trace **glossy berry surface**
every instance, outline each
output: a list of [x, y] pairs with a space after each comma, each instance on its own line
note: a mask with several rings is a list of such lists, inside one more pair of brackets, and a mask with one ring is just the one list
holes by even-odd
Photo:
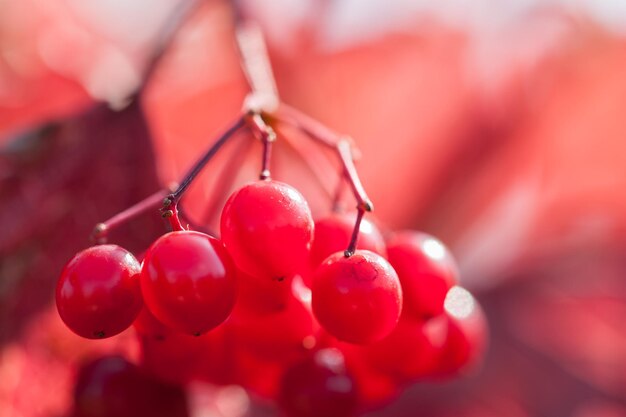
[[454, 286], [448, 293], [445, 300], [444, 316], [447, 322], [447, 335], [439, 358], [438, 369], [438, 375], [449, 376], [471, 372], [480, 362], [484, 355], [488, 339], [488, 326], [484, 314], [480, 305], [470, 292], [459, 286]]
[[179, 384], [187, 384], [195, 380], [203, 380], [218, 384], [230, 383], [231, 368], [233, 365], [232, 348], [227, 337], [224, 326], [222, 325], [201, 336], [193, 336], [177, 331], [171, 331], [164, 336], [154, 337], [150, 334], [139, 333], [139, 344], [141, 352], [141, 366], [163, 381]]
[[420, 321], [401, 318], [396, 327], [390, 335], [379, 341], [363, 348], [363, 359], [369, 363], [375, 370], [392, 377], [400, 383], [410, 383], [420, 378], [432, 376], [438, 368], [440, 355], [446, 340], [448, 329], [447, 317], [439, 316], [432, 319]]
[[354, 379], [346, 371], [343, 355], [336, 349], [324, 349], [316, 352], [311, 356], [289, 368], [283, 376], [280, 386], [279, 403], [288, 417], [348, 417], [354, 415], [357, 404], [358, 394]]
[[145, 255], [141, 276], [141, 287], [146, 305], [152, 314], [160, 321], [171, 328], [193, 335], [205, 333], [220, 324], [228, 317], [234, 305], [236, 293], [236, 271], [228, 254], [220, 241], [205, 234], [193, 231], [175, 231], [162, 236], [154, 242]]
[[454, 259], [446, 247], [437, 239], [427, 234], [413, 231], [405, 231], [392, 236], [387, 243], [388, 257], [389, 261], [397, 273], [402, 284], [404, 299], [404, 314], [418, 319], [431, 317], [441, 314], [444, 308], [444, 300], [448, 291], [458, 280], [458, 273]]
[[[311, 264], [314, 269], [331, 254], [347, 249], [351, 238], [355, 223], [356, 217], [356, 213], [335, 213], [315, 221], [315, 226], [314, 239], [311, 250]], [[357, 244], [357, 249], [368, 250], [379, 254], [384, 257], [386, 256], [386, 249], [384, 239], [376, 226], [366, 218], [363, 218], [360, 224], [358, 239]]]
[[274, 361], [285, 361], [304, 352], [307, 346], [314, 343], [320, 328], [311, 311], [311, 293], [299, 277], [295, 277], [289, 284], [289, 292], [281, 309], [263, 314], [247, 314], [238, 305], [227, 323], [233, 333], [238, 345], [258, 357]]
[[287, 308], [289, 298], [292, 297], [291, 290], [293, 278], [288, 278], [280, 281], [276, 280], [262, 280], [237, 270], [237, 300], [234, 313], [239, 317], [254, 317], [281, 312]]
[[270, 180], [265, 180], [247, 184], [231, 195], [223, 210], [221, 218], [221, 237], [227, 249], [238, 267], [244, 272], [257, 278], [283, 280], [304, 270], [308, 265], [310, 248], [313, 237], [314, 224], [308, 204], [302, 195], [295, 189], [287, 184]]
[[164, 383], [156, 379], [140, 368], [119, 356], [106, 356], [97, 359], [83, 366], [79, 372], [74, 393], [74, 408], [72, 416], [79, 417], [133, 417], [140, 416], [163, 417], [187, 417], [189, 413], [183, 388]]
[[142, 298], [139, 279], [140, 265], [131, 253], [116, 245], [98, 245], [87, 249], [79, 253], [64, 267], [56, 288], [56, 302], [59, 315], [67, 326], [74, 332], [83, 337], [92, 339], [109, 337], [118, 334], [130, 326], [140, 312], [142, 305]]
[[402, 292], [398, 276], [389, 263], [379, 255], [369, 251], [358, 250], [350, 257], [346, 258], [342, 252], [330, 256], [318, 267], [313, 276], [312, 289], [312, 310], [323, 328], [336, 338], [348, 342], [359, 344], [371, 343], [388, 335], [395, 328], [402, 309]]
[[173, 333], [177, 333], [177, 331], [170, 328], [159, 321], [144, 305], [139, 314], [132, 325], [136, 333], [142, 336], [158, 340], [164, 340], [169, 335]]
[[366, 357], [364, 350], [369, 346], [361, 346], [347, 343], [339, 344], [341, 352], [344, 354], [348, 370], [355, 380], [358, 387], [360, 407], [368, 409], [377, 408], [386, 405], [399, 396], [401, 392], [402, 384], [393, 376], [389, 374], [381, 372], [372, 366]]

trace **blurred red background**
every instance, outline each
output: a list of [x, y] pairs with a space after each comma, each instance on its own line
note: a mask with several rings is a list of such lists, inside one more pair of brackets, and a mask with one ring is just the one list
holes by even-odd
[[[282, 100], [354, 138], [363, 155], [357, 166], [381, 223], [390, 228], [416, 228], [434, 234], [448, 244], [461, 264], [462, 282], [483, 304], [491, 329], [491, 343], [482, 368], [476, 374], [448, 383], [419, 383], [373, 416], [552, 416], [601, 417], [626, 416], [626, 196], [626, 124], [626, 9], [616, 2], [446, 2], [442, 4], [299, 0], [242, 4], [265, 30]], [[68, 411], [76, 363], [98, 352], [123, 352], [131, 358], [137, 355], [130, 332], [100, 343], [81, 340], [62, 325], [53, 306], [53, 288], [63, 263], [87, 244], [92, 226], [178, 178], [239, 111], [247, 89], [234, 46], [231, 6], [215, 0], [199, 8], [179, 32], [138, 103], [125, 107], [124, 98], [141, 84], [142, 71], [154, 47], [154, 40], [176, 5], [173, 0], [122, 2], [55, 0], [0, 2], [0, 373], [0, 416], [62, 416]], [[238, 393], [192, 389], [192, 415], [240, 416], [262, 413]], [[323, 199], [307, 171], [286, 151], [276, 157], [282, 175], [300, 186], [318, 210]], [[132, 223], [116, 239], [135, 250], [141, 250], [160, 228], [160, 220], [147, 217]], [[207, 187], [213, 181], [208, 175], [192, 191], [188, 206], [193, 218], [211, 221], [203, 211], [212, 196]], [[241, 176], [255, 169], [256, 157], [249, 160]]]

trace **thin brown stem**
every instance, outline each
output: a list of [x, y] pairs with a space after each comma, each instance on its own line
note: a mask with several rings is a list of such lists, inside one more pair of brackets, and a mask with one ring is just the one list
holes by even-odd
[[[330, 173], [334, 171], [335, 167], [329, 158], [330, 155], [324, 154], [322, 149], [315, 146], [315, 143], [302, 141], [295, 138], [288, 134], [282, 134], [281, 138], [299, 157], [306, 166], [308, 170], [314, 177], [321, 191], [330, 199], [332, 198], [332, 191], [327, 187], [330, 180]], [[340, 180], [343, 181], [343, 176]]]
[[168, 207], [170, 203], [177, 203], [196, 177], [200, 172], [219, 150], [238, 130], [244, 126], [245, 122], [243, 115], [233, 123], [226, 130], [203, 155], [193, 166], [184, 177], [179, 186], [168, 198], [164, 203], [164, 208]]
[[168, 194], [168, 190], [159, 190], [152, 195], [114, 216], [106, 221], [96, 225], [91, 236], [92, 240], [98, 243], [105, 243], [108, 233], [121, 225], [147, 211], [162, 206], [162, 216], [169, 219], [174, 230], [184, 230], [180, 222], [178, 214], [178, 203], [181, 197], [198, 174], [217, 152], [244, 124], [244, 118], [242, 116], [230, 126], [194, 165], [185, 176], [176, 190]]
[[269, 179], [271, 177], [270, 164], [272, 144], [276, 139], [276, 132], [266, 123], [261, 115], [257, 113], [251, 113], [246, 119], [249, 127], [255, 137], [261, 141], [263, 145], [262, 162], [262, 168], [259, 176], [261, 180]]
[[92, 241], [99, 244], [106, 243], [108, 234], [113, 230], [130, 220], [133, 219], [146, 212], [157, 208], [162, 205], [163, 201], [167, 194], [167, 190], [160, 190], [146, 198], [117, 214], [107, 220], [96, 225], [91, 235]]
[[332, 212], [338, 212], [342, 210], [342, 199], [344, 192], [346, 183], [344, 178], [342, 175], [339, 179], [338, 183], [334, 192], [332, 204]]
[[178, 205], [175, 201], [167, 206], [167, 208], [161, 209], [162, 217], [168, 220], [172, 230], [175, 231], [181, 231], [185, 230], [182, 225], [180, 221], [178, 210]]
[[278, 120], [292, 125], [299, 129], [316, 142], [335, 151], [338, 156], [343, 168], [343, 175], [350, 185], [357, 203], [357, 208], [366, 211], [373, 211], [373, 205], [366, 193], [363, 187], [355, 167], [351, 140], [345, 136], [341, 136], [314, 119], [287, 105], [282, 104], [274, 116]]
[[360, 225], [365, 211], [362, 207], [357, 209], [357, 214], [355, 223], [351, 237], [348, 247], [344, 252], [344, 255], [346, 258], [352, 256], [355, 252], [358, 241], [359, 232], [360, 230]]
[[215, 219], [223, 203], [223, 197], [228, 193], [236, 179], [237, 173], [241, 166], [247, 158], [250, 151], [250, 141], [248, 137], [245, 137], [232, 152], [221, 171], [217, 180], [216, 188], [200, 221], [205, 224], [212, 224], [213, 219]]
[[270, 165], [271, 154], [272, 146], [272, 142], [265, 140], [263, 143], [263, 149], [262, 168], [259, 177], [260, 180], [266, 180], [271, 178]]
[[244, 112], [265, 112], [272, 113], [279, 106], [279, 99], [278, 92], [263, 34], [259, 26], [255, 23], [238, 21], [235, 31], [242, 69], [250, 87], [251, 93], [246, 99], [244, 103]]
[[351, 187], [358, 204], [357, 209], [370, 212], [373, 211], [373, 204], [367, 195], [361, 182], [355, 167], [354, 165], [350, 143], [346, 140], [341, 140], [337, 145], [336, 149], [344, 169], [344, 175]]
[[296, 127], [310, 137], [322, 145], [333, 150], [336, 149], [337, 144], [343, 137], [316, 120], [300, 111], [282, 102], [275, 115], [279, 120]]

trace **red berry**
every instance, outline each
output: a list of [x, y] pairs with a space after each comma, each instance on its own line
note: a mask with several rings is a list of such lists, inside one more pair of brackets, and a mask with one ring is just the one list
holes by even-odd
[[276, 400], [279, 390], [280, 380], [286, 368], [291, 361], [270, 360], [260, 357], [253, 352], [245, 349], [241, 349], [241, 345], [237, 343], [234, 348], [235, 354], [234, 361], [236, 370], [234, 383], [243, 387], [254, 394], [269, 399]]
[[448, 326], [446, 339], [439, 358], [438, 375], [448, 376], [471, 371], [480, 363], [486, 349], [488, 336], [488, 327], [482, 309], [471, 293], [461, 287], [455, 286], [448, 293], [445, 300], [445, 315]]
[[309, 207], [303, 196], [291, 186], [277, 181], [266, 180], [248, 184], [237, 191], [229, 198], [223, 210], [221, 218], [221, 235], [227, 249], [238, 267], [246, 273], [255, 277], [282, 280], [307, 269], [314, 225]]
[[356, 410], [358, 394], [353, 378], [346, 371], [343, 355], [336, 349], [324, 349], [314, 353], [311, 357], [290, 367], [283, 376], [280, 387], [279, 403], [289, 417], [346, 417], [354, 415]]
[[444, 316], [440, 316], [424, 321], [417, 321], [401, 318], [397, 326], [389, 336], [377, 342], [363, 348], [364, 359], [377, 371], [391, 376], [400, 383], [411, 383], [418, 379], [431, 376], [437, 368], [440, 353], [446, 339], [448, 328], [448, 322]]
[[342, 252], [332, 255], [321, 264], [313, 275], [312, 294], [312, 303], [313, 311], [323, 328], [340, 340], [358, 344], [371, 343], [388, 335], [396, 326], [402, 307], [402, 293], [398, 276], [389, 263], [381, 256], [369, 251], [358, 250], [351, 256], [346, 258]]
[[237, 273], [237, 300], [233, 314], [240, 318], [243, 317], [254, 317], [281, 312], [286, 309], [291, 293], [292, 277], [281, 281], [273, 280], [264, 280], [253, 277], [238, 270]]
[[166, 384], [157, 380], [138, 367], [118, 356], [109, 356], [100, 358], [87, 364], [80, 369], [76, 383], [74, 395], [75, 403], [74, 416], [81, 417], [133, 417], [140, 416], [163, 417], [185, 417], [189, 415], [188, 407], [183, 389], [177, 386]]
[[139, 314], [132, 325], [136, 332], [141, 336], [158, 340], [164, 340], [168, 335], [179, 332], [168, 327], [159, 321], [144, 305]]
[[444, 299], [449, 289], [456, 284], [458, 275], [457, 268], [452, 256], [444, 245], [432, 236], [423, 233], [411, 231], [405, 231], [395, 235], [387, 242], [388, 258], [398, 275], [402, 285], [404, 299], [403, 314], [419, 319], [431, 317], [442, 314]]
[[153, 243], [146, 253], [141, 274], [141, 287], [147, 307], [157, 319], [172, 328], [188, 334], [197, 335], [207, 332], [223, 322], [231, 312], [235, 301], [236, 289], [236, 271], [228, 254], [220, 241], [205, 234], [193, 231], [175, 231], [162, 236]]
[[369, 346], [362, 346], [335, 341], [333, 344], [343, 353], [348, 371], [353, 377], [358, 387], [359, 395], [359, 401], [361, 408], [369, 409], [378, 408], [390, 402], [400, 394], [401, 384], [395, 377], [374, 368], [367, 358], [365, 353]]
[[99, 245], [87, 249], [79, 253], [70, 260], [63, 270], [56, 288], [56, 302], [59, 314], [66, 325], [75, 333], [86, 338], [104, 338], [118, 334], [130, 326], [137, 316], [142, 306], [142, 299], [139, 280], [140, 265], [131, 253], [116, 245]]
[[232, 347], [224, 326], [219, 326], [208, 333], [198, 337], [172, 330], [163, 337], [153, 337], [149, 334], [139, 334], [141, 353], [141, 365], [160, 379], [179, 384], [184, 384], [200, 379], [219, 384], [232, 383], [233, 360]]
[[285, 304], [283, 309], [270, 313], [254, 315], [247, 314], [237, 307], [227, 323], [241, 348], [252, 353], [256, 356], [271, 361], [286, 361], [301, 354], [316, 343], [316, 337], [319, 330], [319, 325], [313, 316], [310, 304], [310, 290], [303, 285], [300, 277], [295, 277], [289, 284], [291, 291], [285, 299]]
[[[351, 213], [334, 213], [327, 217], [316, 220], [315, 225], [314, 238], [311, 250], [311, 266], [315, 268], [330, 255], [340, 251], [344, 251], [348, 247], [353, 231], [357, 214]], [[386, 256], [386, 249], [384, 239], [376, 226], [365, 218], [363, 218], [360, 224], [357, 246], [358, 249], [369, 250], [378, 254], [384, 257]]]

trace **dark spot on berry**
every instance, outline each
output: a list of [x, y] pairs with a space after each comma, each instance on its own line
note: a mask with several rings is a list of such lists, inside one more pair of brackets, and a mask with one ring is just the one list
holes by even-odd
[[379, 272], [377, 268], [373, 268], [374, 275], [369, 276], [369, 274], [364, 274], [363, 272], [367, 271], [367, 267], [360, 266], [363, 264], [367, 264], [368, 263], [366, 259], [360, 259], [353, 264], [349, 264], [349, 271], [353, 278], [358, 282], [369, 282], [374, 281], [378, 278]]
[[199, 337], [201, 334], [200, 332], [197, 332], [193, 333], [193, 336]]
[[286, 277], [284, 276], [278, 276], [280, 277], [276, 277], [273, 279], [279, 282], [283, 282], [284, 281]]
[[98, 331], [94, 332], [94, 336], [97, 338], [104, 338], [105, 336], [105, 332], [101, 330], [102, 331]]

